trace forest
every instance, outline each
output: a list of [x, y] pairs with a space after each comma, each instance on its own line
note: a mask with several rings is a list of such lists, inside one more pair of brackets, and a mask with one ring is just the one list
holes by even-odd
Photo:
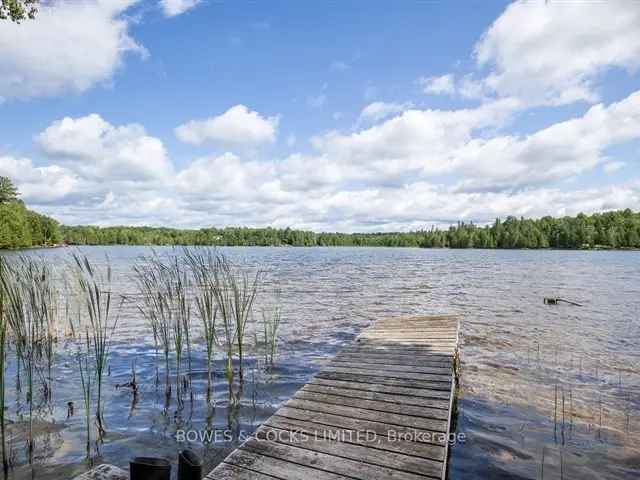
[[0, 249], [23, 248], [52, 245], [61, 241], [60, 229], [57, 221], [51, 218], [28, 209], [18, 197], [18, 192], [9, 178], [0, 176]]
[[0, 176], [0, 249], [24, 248], [62, 243], [73, 245], [187, 245], [228, 246], [370, 246], [393, 247], [520, 249], [554, 248], [563, 249], [640, 249], [640, 214], [629, 209], [595, 214], [556, 218], [548, 216], [537, 219], [518, 218], [510, 216], [503, 220], [499, 219], [488, 225], [460, 222], [446, 229], [434, 228], [411, 232], [347, 233], [318, 233], [308, 230], [239, 227], [188, 229], [140, 226], [118, 226], [108, 227], [59, 225], [56, 220], [28, 209], [18, 197], [19, 193], [9, 178]]
[[61, 233], [65, 242], [74, 245], [209, 245], [232, 246], [379, 246], [394, 247], [527, 249], [550, 248], [579, 249], [602, 249], [640, 248], [640, 214], [627, 210], [616, 211], [589, 215], [580, 214], [574, 217], [527, 219], [510, 216], [503, 220], [498, 219], [492, 224], [483, 226], [461, 222], [447, 229], [432, 229], [410, 232], [382, 233], [317, 233], [310, 231], [289, 229], [234, 227], [221, 228], [181, 229], [146, 227], [127, 227], [61, 226]]

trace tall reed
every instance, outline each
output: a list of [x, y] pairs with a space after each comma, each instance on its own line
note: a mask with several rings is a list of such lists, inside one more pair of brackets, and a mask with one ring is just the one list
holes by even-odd
[[47, 338], [47, 315], [51, 308], [49, 295], [51, 279], [51, 271], [47, 264], [39, 259], [31, 257], [22, 256], [10, 265], [5, 266], [1, 280], [5, 304], [5, 315], [15, 341], [18, 364], [22, 364], [27, 379], [27, 400], [29, 408], [28, 418], [27, 453], [29, 462], [33, 460], [34, 442], [33, 432], [34, 382], [36, 374], [45, 377], [41, 370]]
[[165, 269], [161, 259], [154, 252], [153, 256], [143, 256], [134, 267], [134, 273], [140, 300], [138, 307], [154, 333], [154, 341], [160, 344], [163, 352], [165, 367], [165, 395], [169, 398], [171, 394], [170, 375], [170, 356], [172, 349], [172, 312], [167, 302], [164, 277]]
[[[4, 289], [1, 287], [5, 280], [0, 280], [0, 430], [2, 453], [3, 472], [6, 479], [8, 472], [8, 464], [6, 444], [6, 429], [5, 406], [5, 381], [6, 355], [7, 323], [5, 313]], [[0, 279], [4, 279], [5, 272], [3, 259], [0, 257]]]
[[263, 338], [265, 364], [269, 367], [275, 366], [275, 358], [277, 353], [279, 328], [281, 323], [281, 309], [279, 305], [276, 305], [270, 313], [265, 309], [262, 310]]
[[191, 332], [192, 328], [191, 317], [190, 278], [187, 270], [182, 264], [177, 256], [172, 259], [168, 273], [168, 278], [169, 282], [167, 290], [169, 294], [167, 297], [172, 307], [174, 318], [173, 326], [174, 336], [174, 345], [176, 353], [177, 366], [178, 372], [176, 381], [180, 381], [180, 365], [183, 348], [186, 345], [188, 377], [183, 382], [185, 386], [191, 386], [192, 368], [191, 343]]
[[234, 335], [238, 354], [240, 380], [243, 378], [243, 366], [245, 335], [247, 325], [258, 290], [262, 272], [258, 271], [253, 276], [246, 270], [234, 266], [229, 259], [222, 254], [218, 254], [215, 272], [215, 289], [218, 306], [222, 315], [233, 327], [235, 331]]
[[108, 259], [105, 275], [95, 269], [86, 256], [81, 256], [77, 254], [73, 254], [75, 276], [81, 295], [81, 300], [84, 304], [88, 320], [88, 328], [94, 363], [97, 394], [95, 419], [99, 437], [102, 438], [105, 433], [102, 404], [102, 389], [104, 373], [108, 363], [112, 337], [118, 322], [118, 316], [112, 314], [112, 293], [111, 289], [112, 275], [111, 267]]
[[212, 393], [213, 359], [217, 342], [216, 327], [218, 308], [215, 297], [213, 281], [214, 277], [213, 273], [216, 267], [216, 259], [214, 253], [210, 248], [202, 252], [185, 249], [184, 253], [192, 273], [195, 285], [195, 300], [197, 312], [202, 324], [206, 350], [207, 370], [207, 402], [211, 401]]
[[231, 291], [230, 282], [226, 273], [220, 269], [221, 264], [227, 261], [216, 254], [215, 262], [215, 266], [212, 271], [213, 275], [211, 284], [212, 292], [219, 314], [219, 324], [221, 324], [221, 338], [225, 350], [226, 358], [225, 375], [230, 385], [233, 380], [233, 355], [236, 343], [237, 333], [233, 311], [233, 303]]
[[[85, 331], [84, 345], [78, 350], [77, 357], [83, 395], [83, 401], [85, 409], [86, 447], [87, 459], [91, 454], [91, 433], [92, 383], [96, 373], [92, 371], [90, 359], [92, 348], [88, 327]], [[84, 346], [84, 352], [82, 348]]]

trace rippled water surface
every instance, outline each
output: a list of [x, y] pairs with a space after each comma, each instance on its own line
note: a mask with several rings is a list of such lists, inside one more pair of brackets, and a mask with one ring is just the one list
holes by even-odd
[[[246, 248], [224, 248], [231, 258], [268, 270], [271, 281], [279, 283], [284, 318], [278, 367], [267, 372], [260, 361], [250, 360], [244, 388], [233, 393], [242, 399], [238, 408], [230, 408], [228, 387], [222, 376], [221, 355], [216, 366], [216, 409], [208, 409], [202, 395], [206, 379], [202, 342], [197, 341], [193, 390], [196, 397], [179, 413], [164, 414], [162, 389], [156, 390], [153, 342], [149, 330], [132, 304], [124, 305], [105, 388], [107, 437], [96, 460], [126, 467], [132, 455], [162, 455], [173, 459], [179, 446], [174, 438], [177, 430], [216, 428], [232, 437], [192, 443], [211, 468], [304, 384], [339, 348], [379, 317], [416, 314], [459, 314], [462, 320], [461, 335], [462, 371], [456, 428], [466, 439], [453, 447], [448, 472], [451, 479], [495, 478], [640, 478], [640, 254], [636, 252], [514, 251], [343, 248]], [[17, 440], [11, 445], [14, 465], [10, 478], [64, 478], [86, 469], [81, 388], [71, 345], [59, 345], [53, 408], [43, 405], [39, 411], [34, 469], [24, 463], [24, 445]], [[148, 250], [136, 247], [94, 247], [81, 250], [98, 263], [108, 255], [116, 276], [118, 293], [132, 294], [131, 267], [136, 258]], [[135, 403], [129, 390], [114, 387], [129, 380], [134, 359], [142, 392]], [[25, 412], [24, 399], [9, 390], [8, 416], [16, 421], [16, 411]], [[62, 264], [69, 248], [29, 252]], [[584, 306], [542, 304], [544, 296], [568, 298]], [[272, 303], [271, 295], [262, 295], [258, 307]], [[75, 401], [75, 414], [67, 418], [68, 401]]]

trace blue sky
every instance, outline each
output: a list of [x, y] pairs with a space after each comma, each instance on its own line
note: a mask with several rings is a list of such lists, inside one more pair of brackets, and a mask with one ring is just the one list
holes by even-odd
[[0, 174], [12, 176], [28, 204], [67, 223], [162, 225], [185, 227], [248, 225], [355, 231], [415, 229], [463, 220], [481, 222], [510, 214], [530, 216], [571, 214], [619, 208], [640, 209], [640, 93], [640, 6], [631, 0], [608, 3], [548, 2], [401, 2], [392, 6], [386, 2], [241, 2], [202, 0], [91, 0], [68, 2], [54, 0], [42, 8], [37, 20], [19, 25], [3, 24], [0, 33]]

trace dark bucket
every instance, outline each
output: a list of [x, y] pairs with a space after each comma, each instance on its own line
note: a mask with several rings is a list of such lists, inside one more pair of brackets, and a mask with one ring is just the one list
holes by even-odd
[[160, 458], [144, 457], [135, 457], [130, 463], [130, 480], [170, 480], [171, 474], [171, 465], [169, 461]]
[[200, 457], [191, 450], [183, 450], [179, 455], [178, 480], [202, 480], [203, 471], [203, 463]]

